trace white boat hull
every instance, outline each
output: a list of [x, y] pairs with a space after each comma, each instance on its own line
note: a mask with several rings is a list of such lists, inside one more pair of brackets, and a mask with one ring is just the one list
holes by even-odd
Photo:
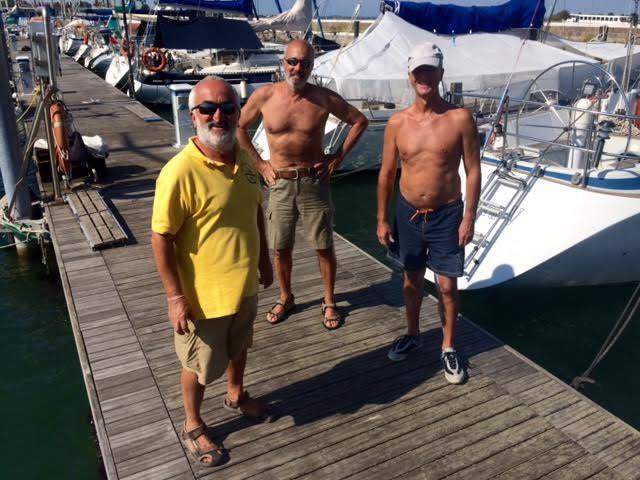
[[126, 82], [129, 68], [127, 58], [121, 55], [114, 55], [108, 68], [105, 74], [105, 81], [116, 88], [122, 88]]
[[[516, 212], [490, 249], [471, 278], [461, 277], [458, 282], [460, 288], [470, 290], [500, 285], [509, 286], [570, 286], [627, 283], [640, 280], [640, 188], [606, 193], [542, 177], [533, 185]], [[485, 231], [490, 219], [479, 214], [475, 231]], [[483, 183], [495, 168], [494, 164], [482, 163]], [[432, 272], [428, 271], [426, 277], [430, 282], [434, 280]], [[470, 255], [473, 245], [466, 247], [466, 255]]]

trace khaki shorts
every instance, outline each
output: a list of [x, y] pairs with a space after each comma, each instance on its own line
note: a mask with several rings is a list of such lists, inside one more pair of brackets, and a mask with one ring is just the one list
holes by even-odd
[[267, 213], [268, 237], [270, 248], [277, 250], [285, 250], [293, 247], [295, 238], [295, 228], [299, 216], [302, 221], [306, 238], [310, 246], [316, 250], [324, 250], [333, 246], [333, 206], [331, 198], [330, 185], [326, 183], [321, 183], [318, 178], [304, 177], [295, 180], [283, 179], [277, 179], [274, 185], [270, 186], [269, 201]]
[[257, 295], [243, 299], [238, 312], [233, 315], [222, 317], [189, 322], [190, 333], [182, 335], [174, 334], [176, 352], [183, 368], [196, 373], [200, 384], [206, 385], [218, 378], [225, 372], [229, 361], [238, 357], [241, 353], [252, 345], [253, 333], [253, 324], [257, 314]]

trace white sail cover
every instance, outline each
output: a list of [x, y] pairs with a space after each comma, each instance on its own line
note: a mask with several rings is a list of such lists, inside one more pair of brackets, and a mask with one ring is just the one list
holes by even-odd
[[[373, 25], [360, 37], [340, 51], [327, 53], [316, 60], [313, 74], [317, 81], [336, 91], [347, 99], [370, 99], [407, 105], [413, 101], [414, 94], [408, 81], [407, 66], [408, 53], [414, 45], [424, 42], [435, 42], [444, 53], [444, 84], [448, 86], [452, 82], [463, 82], [463, 91], [489, 93], [493, 95], [499, 95], [513, 73], [510, 94], [513, 98], [520, 98], [534, 77], [549, 67], [562, 61], [579, 60], [596, 63], [593, 59], [565, 51], [534, 41], [527, 41], [519, 55], [522, 40], [513, 35], [493, 33], [482, 33], [457, 36], [441, 36], [425, 31], [406, 22], [394, 14], [387, 12], [379, 17]], [[552, 74], [545, 75], [534, 89], [575, 90], [590, 67], [575, 67], [556, 68]]]
[[[622, 78], [627, 54], [627, 45], [622, 43], [602, 42], [598, 41], [584, 42], [570, 41], [550, 34], [547, 38], [547, 43], [558, 48], [590, 57], [605, 63], [610, 71], [619, 82]], [[640, 67], [640, 46], [634, 45], [631, 58], [631, 71], [635, 74]]]
[[299, 31], [306, 31], [312, 20], [312, 7], [311, 0], [297, 0], [291, 9], [276, 16], [261, 19], [251, 23], [252, 28], [257, 32], [268, 30]]

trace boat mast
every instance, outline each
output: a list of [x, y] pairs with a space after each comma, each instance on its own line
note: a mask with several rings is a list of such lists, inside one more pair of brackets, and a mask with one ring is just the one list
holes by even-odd
[[639, 0], [634, 0], [634, 13], [629, 17], [630, 24], [627, 43], [627, 54], [626, 56], [622, 82], [622, 86], [625, 92], [629, 89], [631, 65], [631, 59], [633, 54], [635, 41], [635, 31], [638, 21], [638, 10]]
[[323, 29], [320, 16], [319, 11], [316, 0], [313, 0], [313, 4], [315, 12], [316, 17], [322, 38], [324, 39], [325, 37], [323, 30]]
[[274, 0], [275, 3], [279, 13], [282, 13], [282, 8], [280, 4], [279, 0]]

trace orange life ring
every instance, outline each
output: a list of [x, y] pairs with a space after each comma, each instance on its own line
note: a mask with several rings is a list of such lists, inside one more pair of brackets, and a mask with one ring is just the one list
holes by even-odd
[[[166, 67], [167, 63], [167, 59], [163, 51], [156, 47], [152, 47], [145, 51], [142, 58], [142, 62], [145, 68], [151, 72], [156, 73], [162, 71]], [[160, 58], [160, 63], [157, 65], [154, 64], [153, 59], [158, 59], [156, 58]]]
[[69, 159], [69, 154], [67, 138], [64, 125], [65, 121], [65, 108], [63, 103], [55, 101], [51, 105], [49, 111], [53, 133], [53, 135], [58, 171], [65, 174], [69, 174], [71, 170], [71, 165]]

